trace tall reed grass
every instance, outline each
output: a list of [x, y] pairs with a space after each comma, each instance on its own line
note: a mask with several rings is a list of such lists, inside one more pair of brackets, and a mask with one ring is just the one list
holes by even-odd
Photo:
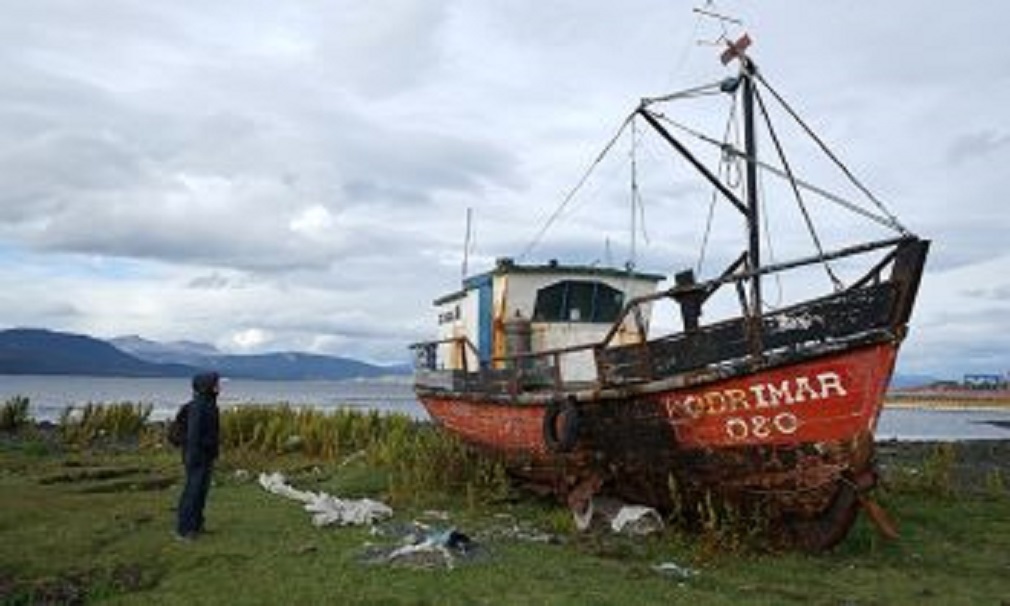
[[[416, 422], [407, 415], [343, 409], [328, 411], [279, 404], [263, 406], [248, 405], [221, 410], [221, 452], [235, 460], [258, 460], [292, 454], [334, 464], [352, 457], [362, 458], [369, 467], [386, 476], [389, 500], [405, 504], [440, 493], [463, 495], [470, 503], [504, 497], [509, 489], [509, 481], [501, 462], [471, 450], [457, 439], [428, 424]], [[103, 405], [89, 403], [82, 407], [67, 407], [59, 419], [60, 436], [65, 444], [80, 446], [103, 444], [133, 443], [143, 447], [165, 444], [165, 425], [149, 423], [152, 405], [126, 402]]]
[[385, 471], [388, 477], [389, 497], [393, 502], [408, 502], [437, 492], [452, 492], [476, 499], [499, 498], [509, 490], [503, 464], [471, 450], [454, 437], [443, 433], [430, 425], [416, 422], [406, 415], [342, 409], [327, 412], [307, 408], [297, 409], [287, 404], [272, 406], [242, 406], [223, 411], [221, 417], [222, 449], [240, 457], [253, 454], [274, 455], [296, 452], [306, 456], [336, 462], [361, 453], [369, 466]]
[[65, 408], [61, 414], [59, 421], [60, 432], [65, 443], [82, 446], [92, 445], [97, 442], [123, 442], [144, 440], [148, 433], [148, 424], [153, 406], [149, 404], [128, 402], [109, 404], [101, 404], [89, 403], [79, 408], [72, 406]]
[[16, 395], [6, 400], [0, 408], [0, 431], [15, 432], [28, 427], [31, 423], [31, 419], [29, 413], [30, 401], [27, 397]]
[[327, 412], [309, 408], [295, 408], [288, 404], [270, 406], [245, 406], [228, 409], [221, 413], [221, 437], [223, 449], [271, 454], [298, 452], [308, 456], [332, 461], [374, 446], [390, 435], [403, 433], [413, 424], [409, 417], [397, 414], [383, 415], [376, 411], [362, 412], [344, 409]]
[[956, 447], [953, 443], [939, 443], [934, 446], [918, 465], [912, 466], [899, 466], [890, 473], [888, 485], [893, 490], [922, 494], [934, 497], [948, 498], [955, 494], [954, 471], [958, 461], [958, 455]]

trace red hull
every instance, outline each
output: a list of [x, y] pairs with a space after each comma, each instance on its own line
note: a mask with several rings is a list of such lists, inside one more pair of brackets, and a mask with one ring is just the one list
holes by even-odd
[[[927, 241], [906, 237], [836, 252], [841, 258], [895, 245], [893, 249], [851, 288], [755, 317], [747, 314], [700, 327], [701, 304], [720, 285], [755, 277], [730, 273], [718, 280], [696, 285], [688, 276], [672, 289], [630, 301], [606, 337], [598, 343], [526, 354], [518, 344], [515, 355], [495, 358], [475, 369], [436, 364], [438, 342], [418, 345], [419, 365], [416, 393], [436, 423], [469, 443], [502, 456], [513, 475], [564, 497], [576, 508], [596, 493], [606, 493], [682, 515], [687, 525], [703, 520], [715, 502], [724, 503], [735, 518], [752, 513], [767, 523], [772, 535], [791, 545], [820, 550], [843, 539], [861, 502], [886, 535], [894, 532], [867, 494], [876, 482], [872, 439], [900, 342], [906, 330], [928, 247]], [[613, 343], [626, 317], [641, 312], [643, 306], [666, 297], [680, 304], [685, 331], [627, 344]], [[581, 382], [564, 377], [563, 355], [592, 354], [596, 375]], [[821, 258], [780, 266], [778, 272], [825, 259]], [[447, 340], [464, 353], [469, 339]]]
[[[618, 407], [633, 400], [636, 414], [628, 423], [665, 424], [670, 428], [670, 448], [685, 450], [746, 446], [788, 445], [847, 440], [867, 432], [873, 432], [896, 356], [896, 345], [886, 343], [768, 370], [746, 376], [711, 382], [699, 386], [646, 393], [642, 390], [629, 391], [619, 398], [603, 396], [593, 404], [600, 407]], [[445, 428], [471, 443], [507, 454], [523, 453], [534, 458], [552, 457], [544, 439], [543, 426], [547, 400], [540, 404], [510, 404], [480, 400], [466, 394], [451, 397], [421, 393], [419, 398], [432, 417]]]
[[737, 512], [756, 511], [766, 520], [772, 541], [816, 551], [840, 542], [854, 521], [858, 504], [877, 480], [873, 468], [873, 434], [897, 351], [897, 344], [888, 341], [769, 368], [755, 373], [685, 387], [649, 390], [649, 384], [597, 392], [597, 397], [583, 398], [593, 392], [580, 393], [578, 402], [579, 432], [574, 447], [562, 454], [549, 449], [544, 433], [550, 395], [531, 403], [484, 400], [466, 392], [452, 396], [418, 393], [423, 404], [441, 426], [472, 444], [503, 456], [515, 476], [567, 499], [572, 508], [581, 508], [594, 493], [604, 492], [669, 512], [680, 511], [688, 524], [717, 501]]

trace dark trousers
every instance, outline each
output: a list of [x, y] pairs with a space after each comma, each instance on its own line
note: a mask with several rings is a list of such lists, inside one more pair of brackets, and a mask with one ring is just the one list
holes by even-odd
[[212, 474], [213, 462], [208, 460], [193, 464], [186, 464], [186, 483], [179, 502], [176, 531], [181, 535], [186, 535], [202, 531], [204, 527], [204, 518], [203, 514]]

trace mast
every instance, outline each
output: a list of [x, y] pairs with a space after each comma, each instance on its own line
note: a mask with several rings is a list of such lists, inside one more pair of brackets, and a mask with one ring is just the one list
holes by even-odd
[[754, 272], [751, 278], [750, 308], [747, 312], [749, 319], [749, 339], [753, 355], [759, 355], [762, 350], [762, 311], [760, 241], [760, 218], [758, 190], [757, 159], [757, 145], [754, 114], [755, 91], [754, 78], [757, 72], [757, 67], [745, 53], [751, 42], [749, 35], [745, 34], [734, 42], [727, 41], [727, 47], [720, 57], [724, 66], [735, 60], [740, 61], [742, 86], [742, 100], [744, 119], [744, 142], [747, 165], [746, 170], [745, 215], [747, 223], [748, 239], [747, 261], [748, 271]]
[[[742, 89], [743, 103], [745, 152], [747, 157], [746, 180], [746, 218], [749, 237], [748, 250], [748, 271], [759, 272], [761, 267], [760, 252], [760, 232], [757, 163], [757, 142], [755, 132], [754, 107], [754, 78], [757, 68], [749, 58], [741, 53], [740, 55], [743, 83]], [[751, 280], [751, 315], [757, 322], [760, 318], [762, 313], [762, 302], [760, 274], [756, 273]]]
[[721, 56], [722, 63], [726, 65], [735, 60], [740, 60], [741, 72], [739, 77], [729, 79], [722, 84], [722, 91], [733, 94], [741, 90], [744, 120], [744, 156], [747, 162], [745, 196], [742, 200], [701, 163], [691, 152], [660, 124], [656, 117], [648, 109], [649, 100], [643, 100], [636, 113], [641, 116], [700, 173], [744, 215], [748, 234], [746, 257], [747, 270], [750, 275], [750, 301], [746, 302], [746, 295], [740, 294], [746, 306], [745, 312], [750, 321], [749, 337], [754, 354], [762, 351], [761, 319], [762, 315], [760, 227], [758, 184], [757, 140], [755, 126], [755, 106], [756, 90], [754, 80], [758, 68], [745, 53], [751, 42], [749, 36], [745, 34], [735, 42], [728, 42]]
[[473, 210], [471, 206], [466, 209], [466, 230], [464, 242], [462, 266], [461, 269], [461, 280], [467, 279], [468, 269], [469, 254], [471, 246], [472, 224], [472, 216]]

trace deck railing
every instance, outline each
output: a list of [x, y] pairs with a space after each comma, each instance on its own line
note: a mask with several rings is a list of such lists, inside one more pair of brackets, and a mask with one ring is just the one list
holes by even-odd
[[[604, 388], [650, 381], [726, 361], [758, 362], [770, 352], [788, 353], [824, 343], [879, 338], [906, 321], [928, 243], [912, 238], [898, 238], [841, 250], [818, 257], [764, 267], [756, 271], [728, 273], [707, 282], [684, 281], [671, 288], [629, 300], [607, 334], [600, 341], [561, 348], [495, 357], [481, 362], [479, 368], [469, 369], [469, 351], [479, 361], [478, 350], [466, 336], [414, 344], [420, 386], [425, 384], [425, 373], [442, 373], [435, 382], [454, 390], [476, 390], [515, 395], [525, 392], [542, 391], [564, 392], [575, 387]], [[730, 283], [740, 288], [747, 279], [841, 257], [860, 254], [894, 245], [895, 249], [846, 290], [760, 316], [746, 314], [747, 302], [741, 298], [743, 316], [701, 327], [691, 315], [718, 287]], [[650, 340], [645, 338], [642, 308], [664, 298], [678, 302], [684, 315], [685, 331]], [[567, 382], [562, 372], [564, 357], [592, 352], [595, 364], [595, 378]], [[441, 370], [437, 357], [439, 345], [454, 344], [464, 367], [451, 371]], [[644, 339], [638, 343], [614, 345], [614, 340], [629, 316], [636, 322]], [[882, 275], [887, 266], [893, 267], [889, 278]]]

